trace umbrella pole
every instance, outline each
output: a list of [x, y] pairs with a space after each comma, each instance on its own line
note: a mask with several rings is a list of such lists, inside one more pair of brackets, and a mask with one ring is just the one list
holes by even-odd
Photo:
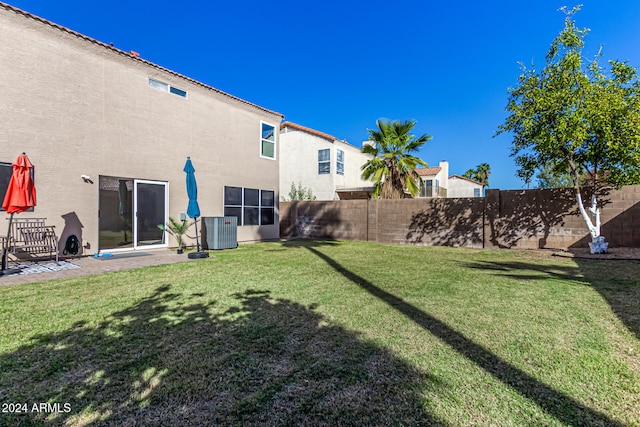
[[195, 226], [196, 230], [196, 238], [197, 252], [192, 252], [188, 254], [188, 257], [192, 259], [203, 258], [208, 258], [210, 253], [206, 252], [201, 252], [200, 250], [200, 246], [198, 233], [197, 222], [198, 217], [196, 217], [194, 221]]
[[3, 271], [7, 269], [8, 253], [8, 248], [11, 231], [12, 220], [15, 213], [11, 213], [9, 220], [9, 222], [6, 240], [4, 246], [3, 244], [2, 263], [1, 270]]
[[194, 222], [195, 226], [196, 236], [197, 252], [200, 252], [199, 238], [198, 235], [197, 219], [197, 217]]

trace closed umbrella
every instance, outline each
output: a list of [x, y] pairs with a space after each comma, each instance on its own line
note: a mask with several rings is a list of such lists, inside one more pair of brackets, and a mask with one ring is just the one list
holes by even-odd
[[2, 272], [7, 268], [7, 251], [11, 233], [11, 227], [14, 214], [23, 212], [35, 206], [36, 206], [36, 191], [31, 174], [33, 167], [25, 153], [21, 153], [12, 166], [12, 175], [3, 201], [2, 208], [10, 215], [6, 243], [3, 249], [2, 260]]
[[197, 185], [195, 177], [195, 169], [189, 156], [183, 169], [186, 174], [186, 184], [187, 194], [189, 199], [187, 211], [188, 216], [195, 219], [196, 242], [197, 246], [197, 252], [188, 254], [188, 258], [205, 258], [209, 256], [208, 252], [200, 252], [200, 248], [197, 225], [197, 218], [200, 217], [200, 209], [197, 200]]

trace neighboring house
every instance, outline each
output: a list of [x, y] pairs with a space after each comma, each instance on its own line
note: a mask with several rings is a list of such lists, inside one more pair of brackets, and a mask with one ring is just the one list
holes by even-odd
[[280, 194], [283, 199], [288, 197], [292, 183], [311, 189], [314, 196], [319, 200], [332, 200], [340, 198], [339, 194], [352, 192], [363, 187], [373, 188], [371, 182], [361, 179], [361, 166], [372, 157], [362, 153], [361, 149], [324, 132], [319, 131], [290, 122], [285, 122], [280, 125], [280, 149], [279, 153], [280, 169]]
[[11, 164], [21, 152], [26, 152], [34, 165], [38, 204], [32, 212], [21, 213], [18, 217], [46, 217], [48, 223], [56, 227], [62, 249], [68, 234], [78, 235], [85, 253], [123, 249], [141, 249], [174, 245], [156, 226], [167, 222], [168, 215], [178, 219], [188, 206], [183, 168], [188, 155], [192, 158], [198, 187], [198, 199], [202, 216], [238, 216], [238, 240], [242, 242], [278, 238], [279, 161], [278, 156], [280, 114], [233, 96], [140, 58], [137, 53], [123, 51], [0, 2], [0, 115], [3, 124], [0, 128], [0, 181], [10, 173]]
[[437, 167], [419, 168], [414, 169], [420, 178], [420, 192], [416, 197], [422, 198], [427, 197], [438, 197], [442, 198], [449, 197], [448, 192], [449, 183], [448, 182], [448, 174], [449, 166], [448, 161], [442, 160]]
[[449, 186], [447, 193], [447, 197], [453, 198], [474, 197], [483, 197], [483, 188], [482, 184], [469, 178], [454, 174], [448, 177]]

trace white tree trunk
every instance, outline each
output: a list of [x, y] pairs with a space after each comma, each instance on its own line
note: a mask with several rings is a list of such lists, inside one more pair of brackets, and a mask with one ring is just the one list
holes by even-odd
[[[601, 227], [600, 210], [597, 206], [597, 199], [596, 194], [592, 195], [592, 201], [591, 206], [588, 210], [588, 214], [584, 206], [581, 195], [579, 190], [576, 191], [578, 206], [581, 214], [586, 223], [593, 241], [589, 243], [591, 254], [598, 254], [607, 253], [608, 245], [603, 236], [601, 236]], [[589, 216], [590, 213], [594, 220], [593, 222]]]

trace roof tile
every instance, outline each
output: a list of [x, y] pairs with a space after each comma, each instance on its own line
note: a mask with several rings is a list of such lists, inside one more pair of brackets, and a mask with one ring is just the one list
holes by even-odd
[[462, 176], [455, 174], [448, 176], [449, 179], [455, 178], [465, 180], [479, 185], [483, 185], [481, 183], [472, 179]]
[[287, 121], [280, 124], [280, 129], [282, 130], [286, 128], [290, 128], [298, 130], [309, 133], [322, 138], [332, 141], [339, 141], [338, 139], [331, 135], [317, 130], [300, 125], [292, 122]]
[[438, 174], [442, 169], [441, 167], [437, 166], [438, 167], [417, 168], [416, 167], [415, 171], [419, 176], [433, 176]]

